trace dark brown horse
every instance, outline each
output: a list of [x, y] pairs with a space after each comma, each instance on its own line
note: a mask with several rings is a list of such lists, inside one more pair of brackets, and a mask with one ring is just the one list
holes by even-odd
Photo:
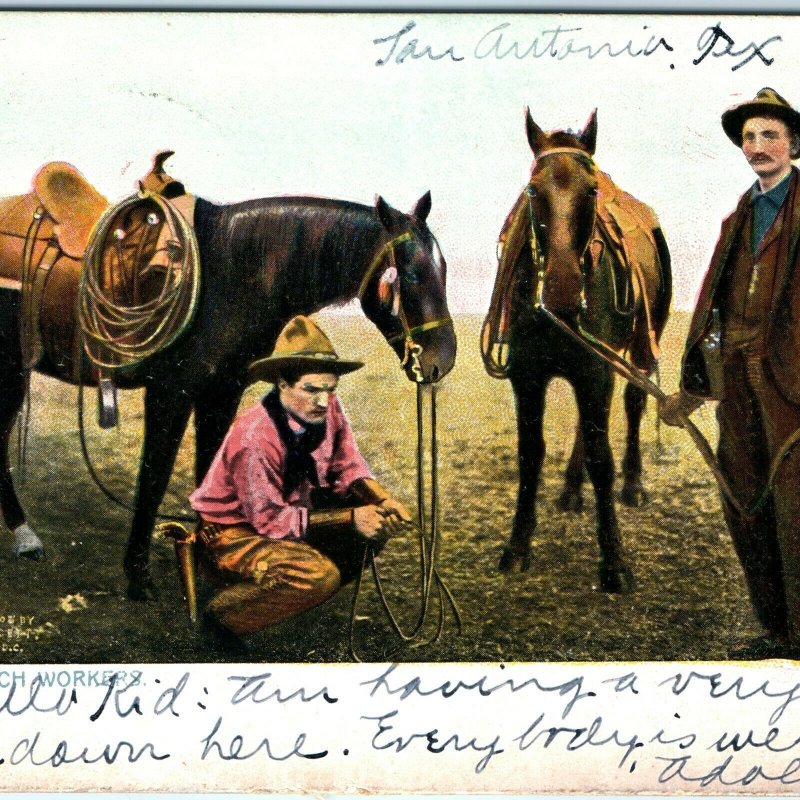
[[[375, 323], [401, 359], [410, 379], [436, 383], [452, 369], [457, 345], [445, 294], [446, 262], [426, 222], [432, 203], [428, 192], [406, 216], [378, 197], [375, 208], [339, 200], [298, 197], [269, 198], [219, 206], [198, 198], [194, 207], [194, 224], [199, 248], [201, 275], [197, 309], [188, 328], [175, 342], [116, 379], [121, 388], [145, 387], [145, 428], [131, 530], [124, 561], [130, 597], [144, 600], [153, 593], [148, 567], [151, 534], [187, 421], [194, 410], [196, 442], [195, 479], [202, 479], [233, 418], [247, 381], [247, 364], [269, 352], [279, 331], [292, 317], [359, 297], [365, 314]], [[0, 451], [4, 459], [0, 477], [0, 505], [7, 526], [13, 530], [25, 523], [25, 514], [16, 495], [8, 467], [9, 434], [23, 398], [24, 357], [20, 346], [21, 292], [0, 288]], [[80, 261], [61, 252], [51, 272], [53, 287], [41, 307], [44, 351], [35, 366], [40, 372], [75, 383], [79, 371], [88, 385], [97, 377], [85, 362], [76, 365], [75, 314]], [[36, 205], [27, 194], [0, 202], [0, 282], [8, 286], [19, 266], [24, 240]], [[55, 240], [52, 221], [45, 219], [35, 241], [34, 264]], [[26, 551], [18, 546], [21, 555], [38, 556], [36, 541]], [[418, 346], [417, 359], [408, 358], [410, 341]]]
[[[490, 311], [482, 331], [481, 344], [486, 368], [493, 376], [511, 378], [517, 408], [519, 485], [517, 508], [511, 536], [500, 560], [501, 571], [530, 568], [529, 541], [537, 525], [535, 501], [544, 454], [543, 419], [546, 387], [553, 377], [563, 377], [574, 387], [579, 413], [578, 429], [559, 504], [563, 510], [578, 510], [582, 504], [581, 488], [585, 466], [596, 494], [600, 586], [607, 592], [627, 591], [633, 576], [626, 562], [614, 506], [614, 463], [607, 432], [614, 380], [613, 370], [558, 326], [551, 314], [587, 339], [600, 340], [618, 351], [625, 351], [636, 366], [649, 374], [656, 363], [659, 339], [667, 319], [671, 298], [670, 255], [653, 211], [619, 189], [595, 166], [596, 115], [594, 111], [582, 132], [542, 132], [526, 110], [527, 137], [536, 159], [529, 183], [512, 210], [501, 235], [503, 246]], [[639, 428], [646, 401], [644, 391], [629, 383], [624, 391], [628, 430], [623, 469], [622, 501], [635, 507], [646, 499], [642, 485]]]

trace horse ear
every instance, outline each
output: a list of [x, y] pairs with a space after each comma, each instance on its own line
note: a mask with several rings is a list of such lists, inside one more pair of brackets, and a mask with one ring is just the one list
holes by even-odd
[[378, 216], [382, 224], [387, 230], [391, 230], [394, 225], [394, 219], [392, 213], [393, 209], [379, 194], [376, 199], [376, 203], [375, 205]]
[[535, 156], [543, 148], [545, 135], [544, 131], [536, 124], [532, 118], [529, 108], [526, 106], [525, 110], [526, 116], [526, 130], [528, 143]]
[[421, 222], [425, 222], [431, 210], [432, 200], [430, 191], [427, 191], [417, 202], [412, 212], [412, 216]]
[[597, 109], [595, 108], [591, 113], [581, 133], [579, 138], [582, 143], [590, 154], [594, 155], [596, 145], [597, 127]]

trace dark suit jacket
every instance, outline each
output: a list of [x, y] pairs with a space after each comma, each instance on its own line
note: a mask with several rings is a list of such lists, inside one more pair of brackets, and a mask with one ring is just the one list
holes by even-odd
[[[782, 239], [776, 267], [775, 291], [772, 298], [765, 337], [767, 357], [771, 375], [782, 395], [791, 402], [800, 405], [800, 263], [800, 192], [798, 188], [800, 173], [793, 165], [787, 198]], [[699, 344], [708, 331], [712, 320], [712, 311], [720, 302], [719, 294], [720, 284], [728, 266], [730, 254], [748, 212], [750, 193], [749, 189], [740, 199], [734, 212], [723, 221], [720, 236], [703, 282], [690, 326], [684, 353], [681, 372], [681, 386], [688, 394], [707, 398], [711, 396], [709, 380]]]

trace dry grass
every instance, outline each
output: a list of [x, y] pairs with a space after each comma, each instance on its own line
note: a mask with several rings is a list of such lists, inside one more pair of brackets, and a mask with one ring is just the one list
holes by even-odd
[[[396, 660], [656, 660], [725, 658], [729, 647], [757, 633], [739, 567], [727, 536], [712, 478], [682, 431], [662, 429], [663, 451], [676, 457], [672, 463], [659, 463], [652, 406], [643, 425], [644, 459], [650, 504], [638, 510], [619, 506], [620, 523], [638, 583], [634, 594], [612, 597], [595, 589], [597, 552], [591, 491], [582, 514], [564, 514], [554, 508], [575, 422], [570, 388], [557, 382], [550, 386], [546, 419], [547, 456], [544, 467], [531, 572], [505, 577], [495, 570], [500, 550], [510, 530], [517, 480], [515, 417], [510, 385], [486, 376], [477, 350], [478, 317], [458, 318], [459, 361], [439, 392], [440, 485], [442, 500], [442, 539], [438, 569], [458, 601], [465, 623], [463, 636], [456, 636], [451, 617], [441, 641], [394, 653]], [[0, 556], [5, 587], [0, 615], [34, 616], [29, 637], [8, 639], [0, 624], [0, 642], [19, 642], [22, 652], [3, 652], [0, 659], [12, 662], [214, 661], [183, 616], [171, 545], [156, 540], [151, 565], [162, 598], [144, 605], [127, 600], [121, 566], [129, 513], [108, 503], [90, 481], [80, 457], [74, 388], [36, 377], [25, 482], [20, 492], [32, 523], [47, 544], [49, 560], [37, 564], [12, 558], [9, 536]], [[415, 498], [414, 389], [403, 377], [388, 346], [364, 319], [326, 315], [323, 323], [340, 352], [365, 357], [368, 367], [341, 383], [340, 393], [364, 452], [378, 476], [412, 506]], [[259, 661], [348, 661], [347, 630], [352, 592], [348, 588], [323, 607], [252, 638], [252, 659]], [[109, 487], [129, 498], [137, 468], [142, 398], [134, 391], [123, 398], [121, 430], [102, 433], [94, 427], [94, 395], [86, 398], [91, 456]], [[418, 605], [418, 555], [411, 538], [392, 541], [383, 558], [386, 591], [408, 621]], [[361, 651], [370, 659], [390, 658], [395, 646], [368, 580], [357, 631]], [[187, 435], [163, 509], [185, 511], [191, 484], [191, 435]], [[687, 317], [677, 314], [666, 331], [662, 364], [665, 390], [674, 388]], [[624, 427], [619, 384], [611, 428], [619, 463]], [[714, 436], [713, 414], [708, 410], [699, 418], [708, 437]], [[264, 386], [251, 388], [242, 403], [253, 403]]]

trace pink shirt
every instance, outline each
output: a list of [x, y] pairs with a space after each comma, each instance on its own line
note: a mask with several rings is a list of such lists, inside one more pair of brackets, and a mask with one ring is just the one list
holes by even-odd
[[[235, 420], [214, 459], [204, 480], [190, 497], [191, 506], [206, 520], [223, 524], [250, 524], [259, 534], [278, 539], [303, 537], [307, 528], [311, 486], [307, 478], [285, 499], [283, 492], [283, 476], [286, 451], [275, 425], [263, 405], [259, 403], [241, 415]], [[333, 395], [328, 404], [325, 437], [312, 455], [316, 465], [319, 486], [344, 494], [355, 480], [373, 477], [356, 444], [351, 427], [337, 398]], [[297, 431], [301, 427], [290, 417], [290, 425]]]

